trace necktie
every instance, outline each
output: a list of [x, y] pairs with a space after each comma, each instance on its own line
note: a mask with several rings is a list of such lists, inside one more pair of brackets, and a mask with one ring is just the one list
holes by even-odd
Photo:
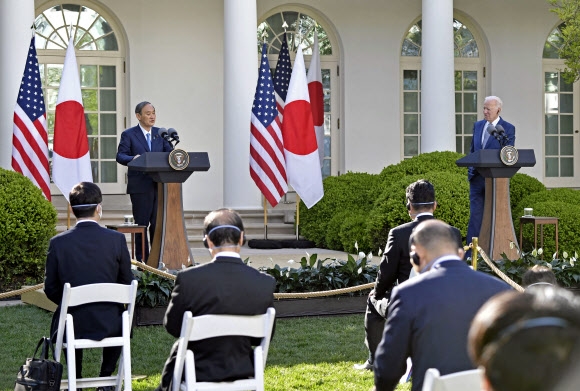
[[151, 142], [150, 133], [147, 133], [146, 135], [148, 147], [149, 149], [150, 152], [151, 150]]
[[489, 122], [485, 128], [484, 127], [484, 132], [482, 144], [481, 148], [484, 149], [486, 144], [488, 140], [490, 135], [487, 129], [491, 124]]

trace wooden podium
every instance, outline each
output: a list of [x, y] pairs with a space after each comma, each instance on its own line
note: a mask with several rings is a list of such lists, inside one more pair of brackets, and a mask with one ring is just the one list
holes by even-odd
[[182, 185], [194, 171], [208, 171], [210, 167], [209, 158], [207, 152], [189, 152], [189, 164], [183, 170], [176, 170], [169, 165], [169, 152], [148, 152], [128, 163], [129, 170], [143, 171], [152, 177], [154, 181], [158, 183], [158, 206], [155, 232], [151, 250], [146, 264], [157, 269], [162, 261], [169, 270], [181, 270], [182, 265], [190, 266], [193, 261], [193, 257], [188, 242], [183, 213]]
[[[514, 229], [512, 219], [509, 186], [509, 178], [515, 175], [521, 167], [533, 167], [536, 162], [533, 150], [518, 150], [518, 159], [516, 163], [509, 166], [503, 163], [500, 158], [500, 149], [482, 149], [468, 155], [456, 161], [457, 165], [461, 167], [475, 167], [485, 179], [485, 198], [483, 216], [479, 237], [479, 245], [493, 260], [502, 259], [501, 253], [505, 253], [509, 259], [518, 259], [517, 249], [510, 249], [510, 242], [518, 243]], [[467, 244], [471, 242], [472, 238], [467, 238]]]

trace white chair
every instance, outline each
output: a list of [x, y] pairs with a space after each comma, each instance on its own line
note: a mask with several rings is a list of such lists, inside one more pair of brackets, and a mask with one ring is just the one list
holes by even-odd
[[[55, 350], [55, 359], [60, 362], [62, 349], [66, 349], [67, 365], [67, 379], [61, 382], [61, 389], [75, 390], [79, 388], [114, 386], [119, 391], [124, 380], [124, 390], [131, 391], [131, 367], [130, 338], [131, 324], [133, 317], [134, 307], [137, 290], [137, 281], [135, 280], [129, 285], [108, 283], [84, 285], [72, 288], [69, 283], [65, 284], [61, 305]], [[72, 315], [67, 313], [69, 307], [72, 307], [94, 302], [108, 302], [126, 304], [127, 308], [122, 314], [122, 335], [118, 337], [112, 337], [97, 341], [86, 339], [76, 339], [74, 333], [74, 320]], [[118, 372], [116, 376], [88, 378], [76, 379], [75, 350], [79, 349], [112, 347], [121, 345], [122, 351], [118, 366]], [[66, 344], [63, 340], [66, 325]]]
[[[178, 346], [172, 382], [172, 391], [176, 391], [180, 389], [189, 391], [198, 390], [264, 390], [264, 369], [266, 362], [271, 335], [275, 317], [275, 309], [270, 307], [264, 315], [247, 316], [233, 315], [205, 315], [193, 317], [190, 311], [184, 313], [180, 337], [178, 341]], [[188, 349], [188, 342], [221, 336], [245, 336], [262, 339], [260, 345], [254, 348], [254, 378], [237, 380], [230, 382], [196, 382], [194, 355], [192, 351]], [[185, 370], [185, 383], [181, 381], [184, 368]]]
[[475, 369], [452, 373], [447, 375], [441, 376], [439, 371], [435, 368], [431, 368], [426, 371], [422, 391], [480, 391], [482, 388], [482, 381], [483, 371], [479, 369]]

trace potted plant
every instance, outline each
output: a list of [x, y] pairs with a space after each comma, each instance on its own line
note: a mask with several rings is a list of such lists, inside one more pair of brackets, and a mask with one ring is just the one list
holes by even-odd
[[175, 281], [146, 271], [133, 270], [133, 274], [138, 281], [138, 290], [136, 298], [136, 318], [137, 325], [158, 325], [162, 323], [171, 295]]

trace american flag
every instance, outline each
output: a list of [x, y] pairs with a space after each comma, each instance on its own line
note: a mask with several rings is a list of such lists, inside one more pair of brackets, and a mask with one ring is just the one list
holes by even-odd
[[280, 122], [284, 121], [283, 120], [284, 108], [292, 71], [288, 46], [287, 43], [286, 33], [284, 33], [282, 45], [280, 50], [277, 64], [274, 79], [274, 87], [276, 94], [277, 107], [279, 112]]
[[258, 80], [252, 109], [251, 122], [250, 157], [250, 174], [256, 184], [267, 200], [272, 206], [276, 206], [288, 189], [280, 120], [276, 106], [276, 96], [267, 56], [267, 44], [263, 43]]
[[12, 160], [12, 168], [30, 179], [34, 184], [40, 188], [47, 199], [51, 201], [48, 155], [48, 137], [45, 106], [35, 44], [34, 35], [31, 40], [23, 76], [14, 112]]

